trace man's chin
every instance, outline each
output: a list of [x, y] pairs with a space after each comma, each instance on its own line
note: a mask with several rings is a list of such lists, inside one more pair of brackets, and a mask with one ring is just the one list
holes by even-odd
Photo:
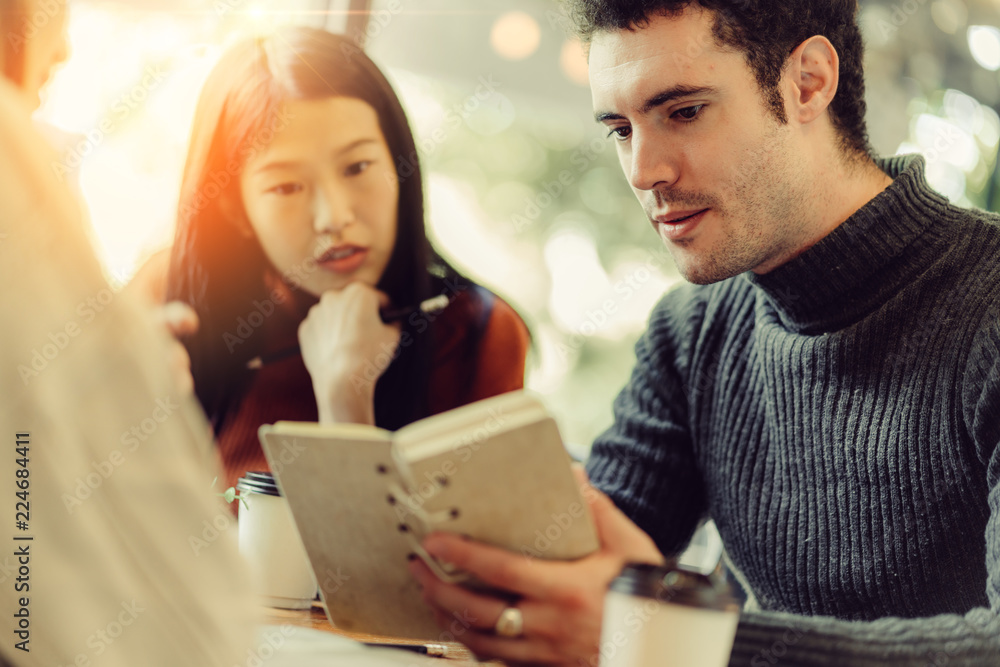
[[745, 267], [741, 264], [729, 264], [714, 262], [709, 259], [693, 257], [680, 257], [675, 253], [675, 260], [678, 270], [684, 279], [692, 284], [703, 285], [714, 284], [741, 274], [747, 271], [751, 267]]
[[732, 277], [731, 275], [722, 275], [722, 276], [712, 273], [703, 273], [695, 271], [691, 272], [687, 272], [681, 271], [682, 275], [687, 282], [698, 285], [706, 285], [713, 284]]

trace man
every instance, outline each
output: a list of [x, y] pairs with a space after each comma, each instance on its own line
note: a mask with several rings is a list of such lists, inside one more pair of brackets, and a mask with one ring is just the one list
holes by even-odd
[[1000, 218], [954, 207], [925, 184], [922, 158], [871, 159], [865, 131], [861, 42], [853, 0], [770, 2], [573, 0], [573, 12], [588, 47], [595, 116], [614, 138], [625, 175], [683, 275], [692, 283], [667, 294], [651, 315], [631, 380], [615, 402], [615, 425], [596, 441], [587, 467], [591, 478], [629, 518], [617, 514], [603, 495], [593, 501], [602, 549], [575, 563], [543, 563], [441, 534], [426, 539], [427, 551], [521, 597], [516, 604], [440, 583], [417, 561], [411, 567], [443, 622], [456, 612], [478, 619], [462, 639], [476, 652], [514, 662], [596, 665], [603, 594], [624, 560], [652, 560], [681, 551], [702, 517], [715, 519], [732, 567], [751, 597], [739, 624], [731, 665], [1000, 665], [1000, 393]]

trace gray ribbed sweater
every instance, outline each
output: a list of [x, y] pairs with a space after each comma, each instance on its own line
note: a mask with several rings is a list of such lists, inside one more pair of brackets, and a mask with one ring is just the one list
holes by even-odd
[[683, 549], [700, 519], [708, 514], [716, 521], [729, 558], [760, 609], [742, 614], [731, 665], [741, 665], [1000, 665], [1000, 241], [1000, 216], [957, 208], [926, 186], [922, 157], [880, 161], [894, 183], [806, 253], [762, 277], [749, 273], [709, 286], [685, 285], [667, 294], [653, 312], [648, 330], [636, 346], [637, 362], [630, 381], [615, 401], [615, 425], [596, 441], [588, 465], [589, 476], [669, 555]]

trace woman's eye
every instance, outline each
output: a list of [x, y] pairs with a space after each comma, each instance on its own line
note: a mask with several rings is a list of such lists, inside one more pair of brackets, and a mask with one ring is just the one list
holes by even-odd
[[696, 119], [705, 105], [702, 104], [684, 108], [675, 112], [674, 115], [686, 121], [691, 121]]
[[267, 192], [282, 195], [289, 195], [294, 194], [302, 190], [301, 184], [295, 183], [283, 183], [268, 190]]
[[631, 130], [629, 126], [620, 126], [612, 128], [607, 136], [609, 137], [613, 136], [618, 141], [624, 141], [630, 136]]
[[360, 174], [368, 168], [372, 164], [371, 161], [359, 161], [348, 166], [346, 170], [346, 174], [351, 176]]

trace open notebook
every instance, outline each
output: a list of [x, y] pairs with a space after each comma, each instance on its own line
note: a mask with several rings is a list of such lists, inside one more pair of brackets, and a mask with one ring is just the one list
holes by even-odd
[[523, 554], [525, 558], [576, 559], [598, 549], [597, 535], [554, 421], [539, 400], [523, 392], [511, 392], [425, 419], [393, 432], [355, 424], [322, 425], [284, 421], [260, 428], [260, 439], [279, 486], [287, 498], [314, 571], [331, 623], [345, 630], [424, 639], [439, 639], [441, 632], [420, 597], [419, 588], [407, 569], [408, 554], [418, 554], [443, 580], [464, 581], [464, 574], [430, 558], [419, 545], [422, 537], [434, 530], [455, 532]]

